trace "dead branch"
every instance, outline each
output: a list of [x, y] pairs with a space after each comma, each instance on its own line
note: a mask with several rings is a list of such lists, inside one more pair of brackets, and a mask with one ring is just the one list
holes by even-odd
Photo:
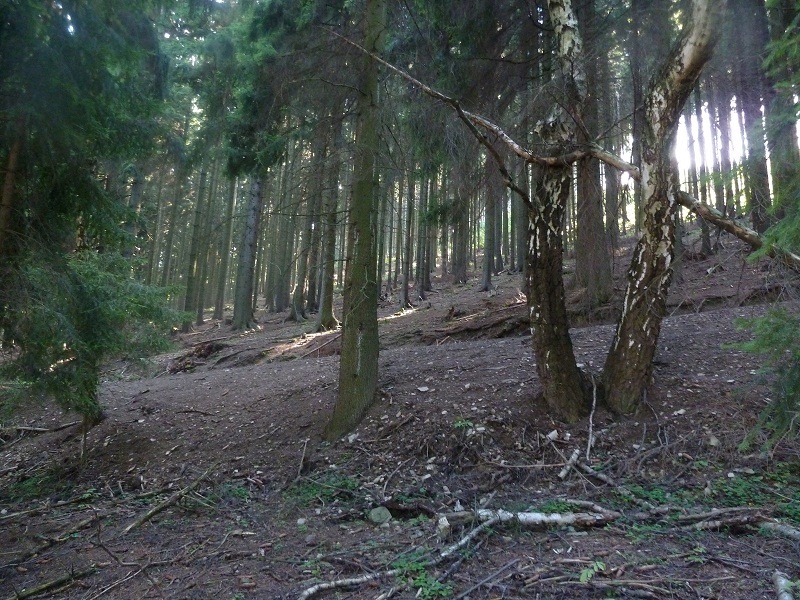
[[7, 600], [20, 600], [36, 596], [93, 574], [97, 571], [97, 566], [93, 564], [89, 567], [80, 571], [72, 571], [68, 574], [34, 587], [15, 592], [12, 596], [7, 597]]
[[761, 528], [796, 541], [800, 541], [800, 530], [797, 529], [789, 525], [775, 521], [765, 521], [760, 524]]
[[556, 525], [575, 525], [585, 527], [594, 527], [607, 524], [622, 516], [618, 513], [604, 509], [598, 512], [573, 513], [512, 512], [500, 509], [496, 510], [488, 509], [478, 509], [473, 511], [463, 511], [439, 515], [446, 517], [448, 521], [456, 523], [460, 522], [479, 521], [483, 522], [490, 521], [501, 523], [513, 522], [521, 525], [530, 527]]
[[175, 504], [186, 495], [191, 492], [206, 478], [208, 474], [218, 466], [220, 462], [215, 462], [197, 478], [187, 486], [176, 492], [168, 498], [148, 511], [138, 519], [129, 525], [122, 531], [122, 535], [129, 533], [132, 530], [142, 525], [167, 508]]
[[777, 600], [794, 600], [791, 591], [792, 582], [789, 579], [787, 575], [777, 570], [772, 575], [772, 581], [775, 587], [777, 598]]
[[[328, 581], [311, 586], [302, 592], [297, 600], [306, 600], [323, 591], [345, 587], [349, 587], [402, 574], [403, 569], [392, 569], [384, 571], [367, 574], [357, 577]], [[488, 519], [477, 526], [457, 542], [442, 550], [436, 558], [423, 563], [424, 568], [436, 566], [465, 546], [482, 532], [495, 524], [497, 520]]]
[[578, 460], [580, 453], [580, 451], [577, 447], [567, 461], [565, 465], [559, 473], [558, 476], [561, 480], [565, 479], [569, 473], [572, 467], [574, 467]]
[[[743, 224], [731, 219], [727, 219], [716, 209], [697, 200], [681, 190], [677, 195], [677, 202], [701, 217], [748, 244], [755, 250], [761, 249], [765, 242], [762, 236], [752, 229]], [[770, 257], [780, 261], [790, 268], [796, 271], [800, 270], [800, 256], [781, 248], [775, 244], [770, 244], [766, 253]]]
[[301, 355], [299, 358], [305, 358], [313, 353], [318, 351], [322, 348], [332, 343], [341, 337], [342, 333], [340, 332], [333, 336], [328, 340], [322, 344], [316, 347]]
[[518, 557], [507, 563], [499, 569], [494, 572], [457, 596], [454, 600], [460, 600], [467, 597], [471, 593], [487, 583], [491, 582], [520, 561]]
[[71, 535], [92, 524], [99, 516], [95, 514], [89, 518], [83, 520], [63, 532], [55, 538], [48, 538], [41, 544], [35, 548], [24, 553], [17, 559], [17, 562], [22, 562], [32, 557], [37, 555], [55, 545], [63, 542], [69, 539]]

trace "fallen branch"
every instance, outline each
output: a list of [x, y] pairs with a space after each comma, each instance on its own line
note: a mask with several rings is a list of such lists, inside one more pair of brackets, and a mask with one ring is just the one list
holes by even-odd
[[791, 590], [792, 584], [787, 575], [777, 570], [772, 575], [772, 581], [775, 587], [777, 600], [794, 600]]
[[[297, 600], [306, 600], [323, 591], [345, 587], [349, 587], [403, 574], [404, 570], [400, 568], [367, 574], [357, 577], [334, 580], [317, 584], [308, 588], [301, 593]], [[422, 564], [425, 569], [436, 566], [465, 546], [482, 532], [499, 521], [490, 519], [477, 526], [457, 542], [439, 552], [436, 558]]]
[[48, 433], [57, 432], [75, 425], [82, 423], [82, 420], [78, 420], [50, 428], [27, 426], [12, 426], [5, 428], [21, 432]]
[[322, 348], [332, 343], [341, 337], [342, 333], [340, 332], [332, 336], [329, 340], [305, 353], [299, 356], [301, 359], [306, 357], [318, 351]]
[[460, 600], [467, 597], [471, 593], [487, 583], [495, 579], [507, 570], [518, 563], [521, 559], [517, 558], [509, 562], [491, 574], [457, 596], [454, 600]]
[[621, 517], [620, 513], [601, 508], [596, 505], [592, 506], [601, 510], [594, 512], [546, 513], [538, 512], [512, 512], [504, 510], [481, 509], [443, 514], [439, 516], [444, 517], [451, 523], [474, 521], [503, 523], [512, 522], [525, 526], [575, 525], [585, 527], [594, 527], [604, 525]]
[[16, 592], [11, 596], [7, 597], [7, 600], [20, 600], [36, 596], [88, 576], [97, 571], [97, 566], [93, 564], [86, 569], [77, 572], [73, 571], [68, 574], [31, 588]]
[[800, 541], [800, 530], [797, 529], [789, 525], [783, 523], [772, 521], [765, 521], [760, 524], [760, 527], [774, 533], [776, 533], [793, 540]]
[[[32, 557], [37, 555], [55, 545], [69, 539], [71, 535], [92, 524], [98, 517], [97, 513], [94, 515], [77, 523], [77, 524], [64, 531], [55, 538], [48, 538], [41, 544], [35, 548], [24, 553], [17, 559], [17, 563], [25, 561]], [[4, 565], [0, 568], [6, 567], [11, 565]]]
[[219, 461], [212, 465], [204, 472], [187, 486], [176, 492], [168, 498], [148, 511], [138, 519], [126, 527], [122, 533], [123, 535], [128, 533], [132, 530], [142, 525], [167, 508], [175, 504], [186, 495], [196, 489], [203, 479], [205, 479], [209, 473], [219, 465]]

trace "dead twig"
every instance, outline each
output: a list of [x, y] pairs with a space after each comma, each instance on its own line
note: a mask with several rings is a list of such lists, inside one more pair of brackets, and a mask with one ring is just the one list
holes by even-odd
[[129, 525], [123, 530], [122, 535], [129, 533], [132, 530], [142, 525], [167, 508], [175, 504], [186, 495], [191, 492], [206, 478], [208, 474], [218, 466], [220, 462], [216, 462], [187, 486], [179, 490], [163, 501], [148, 511], [138, 519]]
[[[357, 577], [333, 580], [317, 584], [308, 588], [301, 593], [297, 600], [306, 600], [323, 591], [345, 587], [349, 587], [402, 574], [403, 569], [392, 569], [384, 571], [367, 574]], [[447, 559], [466, 545], [481, 533], [499, 521], [499, 519], [490, 519], [477, 526], [457, 542], [443, 549], [436, 558], [423, 563], [424, 568], [436, 566]]]
[[299, 356], [300, 359], [305, 358], [315, 352], [317, 352], [322, 348], [332, 343], [341, 337], [342, 333], [340, 332], [332, 336], [329, 340], [318, 346]]
[[495, 579], [507, 570], [518, 563], [521, 559], [514, 559], [503, 566], [468, 589], [456, 596], [454, 600], [460, 600], [467, 597], [469, 594]]
[[57, 578], [34, 587], [15, 592], [12, 596], [7, 597], [7, 600], [21, 600], [39, 595], [54, 589], [73, 582], [79, 579], [89, 576], [97, 571], [97, 566], [93, 564], [86, 569], [79, 571], [72, 571], [68, 574]]

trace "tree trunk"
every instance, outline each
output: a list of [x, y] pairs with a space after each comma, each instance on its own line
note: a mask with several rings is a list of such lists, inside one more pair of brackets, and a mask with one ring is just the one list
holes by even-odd
[[220, 246], [221, 250], [221, 261], [217, 278], [217, 283], [215, 303], [213, 318], [217, 320], [222, 320], [224, 316], [225, 297], [228, 281], [228, 274], [230, 263], [230, 257], [231, 243], [233, 235], [233, 214], [237, 199], [238, 185], [238, 179], [234, 179], [231, 183], [227, 201], [223, 223], [224, 233], [222, 241]]
[[409, 174], [407, 183], [406, 222], [402, 272], [402, 281], [400, 287], [399, 302], [401, 308], [408, 308], [414, 305], [411, 302], [409, 291], [411, 274], [411, 263], [414, 217], [414, 200], [415, 186], [413, 180], [413, 176]]
[[0, 257], [6, 256], [8, 251], [7, 245], [10, 237], [16, 184], [16, 177], [19, 160], [22, 150], [25, 126], [24, 116], [20, 116], [17, 121], [17, 131], [13, 142], [8, 154], [2, 192], [0, 199]]
[[232, 324], [234, 329], [246, 329], [251, 327], [253, 323], [253, 305], [252, 300], [254, 284], [254, 274], [257, 244], [263, 201], [261, 179], [254, 176], [251, 181], [246, 218], [241, 245], [239, 249], [239, 258], [234, 296], [234, 311]]
[[[188, 258], [186, 265], [186, 292], [183, 309], [187, 313], [192, 313], [196, 311], [197, 293], [198, 255], [200, 251], [201, 235], [203, 220], [206, 216], [205, 211], [205, 193], [207, 174], [206, 168], [202, 166], [199, 181]], [[191, 330], [191, 322], [188, 318], [182, 325], [182, 330], [185, 334]]]
[[[575, 284], [586, 289], [586, 310], [592, 310], [609, 299], [612, 289], [611, 261], [607, 246], [603, 218], [603, 204], [600, 165], [598, 158], [588, 157], [578, 162], [577, 169], [578, 184], [576, 203], [577, 215]], [[579, 143], [589, 143], [585, 131], [600, 131], [598, 94], [601, 88], [597, 73], [599, 61], [607, 60], [607, 56], [598, 56], [600, 48], [595, 8], [593, 1], [580, 3], [577, 13], [581, 29], [582, 38], [587, 41], [584, 52], [586, 63], [586, 95], [582, 100], [582, 112], [585, 129], [578, 132]]]
[[478, 288], [479, 291], [490, 291], [496, 289], [492, 283], [492, 276], [495, 268], [496, 234], [497, 229], [496, 224], [497, 213], [496, 206], [500, 202], [499, 195], [504, 191], [499, 171], [493, 161], [488, 156], [485, 163], [485, 179], [486, 183], [484, 195], [485, 199], [484, 240], [484, 251], [481, 282]]
[[330, 156], [331, 161], [328, 168], [325, 205], [324, 210], [324, 222], [320, 305], [316, 326], [316, 330], [334, 330], [340, 325], [334, 314], [333, 307], [333, 293], [334, 285], [337, 221], [337, 212], [339, 197], [340, 150], [342, 145], [342, 119], [337, 119], [334, 124], [333, 139], [333, 146]]
[[732, 14], [736, 24], [748, 33], [740, 36], [738, 46], [739, 52], [739, 92], [737, 100], [741, 99], [741, 108], [745, 121], [748, 156], [746, 163], [748, 186], [748, 202], [754, 229], [761, 234], [769, 227], [770, 190], [765, 141], [765, 132], [762, 119], [762, 105], [768, 109], [771, 104], [771, 95], [762, 66], [768, 37], [767, 19], [763, 0], [731, 0]]
[[642, 159], [641, 180], [644, 202], [643, 234], [636, 247], [629, 271], [622, 312], [604, 370], [607, 403], [615, 413], [631, 414], [637, 407], [644, 391], [650, 382], [653, 360], [665, 310], [666, 298], [672, 276], [678, 191], [671, 171], [670, 153], [678, 119], [683, 107], [713, 50], [724, 0], [694, 0], [683, 34], [650, 84], [645, 105], [646, 120], [642, 138]]
[[[338, 396], [332, 417], [325, 431], [325, 437], [330, 440], [340, 437], [358, 424], [374, 400], [377, 388], [379, 343], [378, 338], [377, 308], [378, 294], [376, 278], [376, 226], [372, 218], [376, 196], [375, 162], [379, 149], [378, 64], [369, 57], [364, 56], [359, 89], [359, 110], [356, 137], [356, 155], [349, 222], [349, 252], [344, 291], [343, 325]], [[366, 0], [365, 48], [378, 54], [382, 50], [386, 24], [386, 0]]]
[[537, 181], [538, 197], [529, 213], [529, 243], [526, 274], [528, 305], [535, 357], [542, 393], [552, 415], [569, 423], [575, 422], [588, 413], [587, 390], [584, 386], [584, 378], [577, 366], [570, 336], [568, 318], [566, 310], [563, 271], [563, 215], [570, 192], [572, 166], [542, 169]]

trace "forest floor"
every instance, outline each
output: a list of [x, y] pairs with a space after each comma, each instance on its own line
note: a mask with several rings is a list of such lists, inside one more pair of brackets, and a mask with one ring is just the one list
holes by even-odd
[[[0, 449], [0, 598], [210, 598], [221, 600], [256, 598], [686, 598], [752, 599], [777, 597], [771, 578], [776, 569], [800, 581], [800, 542], [775, 530], [775, 522], [800, 528], [800, 440], [783, 440], [768, 452], [761, 451], [761, 436], [746, 453], [738, 447], [769, 400], [770, 390], [757, 375], [761, 359], [729, 345], [749, 338], [734, 321], [763, 314], [769, 302], [791, 300], [790, 281], [769, 262], [745, 263], [745, 247], [728, 239], [724, 252], [684, 261], [682, 281], [674, 285], [656, 359], [654, 381], [639, 412], [633, 418], [615, 419], [600, 406], [591, 418], [570, 426], [552, 420], [536, 398], [537, 386], [519, 274], [497, 275], [497, 293], [476, 292], [476, 281], [458, 286], [441, 281], [413, 310], [400, 311], [392, 298], [381, 307], [380, 397], [353, 434], [332, 444], [320, 438], [336, 397], [338, 333], [309, 333], [312, 325], [285, 322], [286, 315], [261, 314], [258, 329], [242, 333], [214, 321], [176, 338], [177, 350], [145, 364], [117, 362], [106, 371], [101, 398], [108, 418], [89, 432], [82, 462], [78, 426], [60, 428], [76, 419], [50, 406], [32, 407], [4, 424]], [[580, 292], [572, 291], [575, 351], [579, 361], [597, 372], [607, 353], [619, 300], [589, 316], [580, 311]], [[516, 521], [480, 527], [478, 509], [532, 512], [532, 525]], [[620, 295], [631, 242], [619, 253], [617, 288]], [[323, 590], [314, 585], [344, 578], [362, 578], [360, 583]], [[578, 516], [547, 525], [554, 514]], [[572, 468], [563, 468], [575, 451], [580, 458]]]

